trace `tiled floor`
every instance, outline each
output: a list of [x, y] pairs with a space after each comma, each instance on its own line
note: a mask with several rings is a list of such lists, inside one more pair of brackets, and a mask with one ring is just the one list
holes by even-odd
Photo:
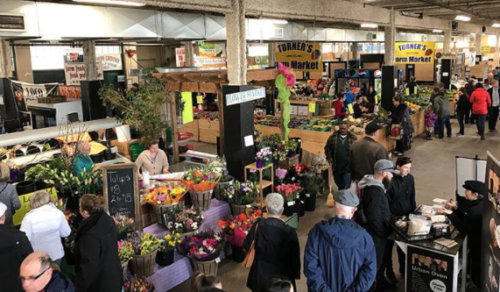
[[[416, 181], [417, 204], [432, 204], [432, 200], [437, 197], [444, 198], [454, 198], [456, 177], [455, 164], [455, 156], [473, 157], [477, 155], [481, 158], [486, 158], [487, 150], [500, 159], [500, 133], [486, 133], [487, 140], [482, 142], [476, 134], [477, 131], [475, 125], [466, 125], [466, 136], [462, 138], [456, 138], [454, 133], [452, 139], [426, 141], [422, 136], [417, 138], [414, 142], [412, 150], [405, 153], [413, 159], [412, 173]], [[227, 259], [220, 264], [218, 274], [226, 291], [231, 292], [239, 292], [250, 291], [245, 286], [249, 270]], [[334, 215], [332, 209], [326, 208], [325, 203], [326, 198], [319, 199], [316, 211], [307, 213], [305, 217], [300, 219], [298, 232], [302, 253], [307, 240], [308, 233], [312, 226], [326, 217]], [[215, 145], [194, 143], [197, 151], [215, 152]], [[306, 281], [303, 276], [297, 283], [299, 292], [307, 292]], [[172, 291], [186, 292], [190, 291], [189, 282], [177, 287]], [[387, 291], [404, 291], [404, 284], [400, 283], [398, 287]], [[454, 132], [458, 131], [458, 123], [454, 119], [452, 123]], [[395, 271], [398, 270], [396, 255], [394, 250]]]

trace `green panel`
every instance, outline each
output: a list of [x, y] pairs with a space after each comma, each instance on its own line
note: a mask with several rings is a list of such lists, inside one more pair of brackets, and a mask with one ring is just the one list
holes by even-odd
[[34, 83], [36, 84], [51, 83], [55, 82], [60, 83], [64, 83], [65, 81], [65, 75], [64, 70], [35, 70], [34, 72], [33, 70], [33, 75]]
[[112, 71], [104, 71], [104, 83], [107, 84], [114, 85], [115, 88], [117, 88], [117, 76], [120, 75], [124, 75], [123, 70], [114, 70]]

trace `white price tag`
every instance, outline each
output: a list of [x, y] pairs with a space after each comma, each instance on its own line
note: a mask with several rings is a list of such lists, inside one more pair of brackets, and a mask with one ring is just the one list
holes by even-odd
[[248, 208], [251, 208], [251, 205], [250, 204], [245, 206]]
[[233, 185], [233, 181], [230, 181], [229, 184], [231, 187]]
[[295, 201], [290, 201], [286, 204], [289, 206], [291, 206], [295, 205]]
[[304, 204], [305, 202], [301, 200], [300, 202], [302, 203], [300, 204]]
[[220, 263], [221, 261], [219, 257], [215, 259], [215, 263]]
[[306, 198], [310, 198], [310, 194], [308, 193], [304, 196], [306, 196]]

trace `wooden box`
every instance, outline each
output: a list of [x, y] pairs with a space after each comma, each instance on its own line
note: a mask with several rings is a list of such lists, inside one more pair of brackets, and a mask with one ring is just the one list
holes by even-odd
[[193, 120], [192, 122], [185, 124], [181, 125], [183, 126], [178, 129], [178, 132], [184, 132], [191, 133], [195, 136], [193, 136], [193, 141], [199, 141], [199, 120]]
[[111, 142], [111, 146], [116, 146], [119, 153], [124, 156], [128, 158], [131, 156], [130, 146], [134, 144], [136, 144], [140, 142], [141, 141], [137, 139], [133, 139], [127, 142], [118, 142], [118, 140], [112, 140]]
[[217, 142], [217, 138], [219, 135], [219, 131], [211, 130], [200, 130], [199, 135], [199, 141], [202, 142], [213, 144], [216, 144]]
[[206, 119], [202, 119], [198, 120], [200, 132], [204, 129], [209, 130], [214, 130], [219, 131], [220, 129], [220, 124], [218, 120], [214, 121]]

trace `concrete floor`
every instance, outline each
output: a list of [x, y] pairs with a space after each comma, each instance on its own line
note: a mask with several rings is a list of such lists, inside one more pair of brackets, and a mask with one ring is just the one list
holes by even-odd
[[[453, 132], [453, 137], [442, 140], [435, 139], [429, 142], [422, 136], [415, 139], [412, 150], [404, 154], [412, 158], [413, 163], [411, 172], [415, 178], [416, 184], [417, 204], [432, 204], [432, 200], [437, 197], [442, 198], [454, 198], [456, 180], [455, 167], [455, 156], [470, 157], [478, 156], [485, 159], [487, 150], [500, 159], [500, 133], [486, 133], [486, 141], [481, 141], [476, 134], [477, 130], [475, 125], [466, 125], [466, 135], [462, 138], [456, 138], [455, 134], [458, 130], [458, 124], [456, 120], [452, 120]], [[218, 275], [222, 282], [225, 291], [234, 292], [251, 291], [245, 287], [249, 270], [227, 258], [219, 266]], [[298, 233], [302, 254], [306, 243], [309, 230], [318, 222], [327, 217], [334, 215], [332, 209], [326, 208], [325, 197], [318, 199], [318, 205], [315, 212], [309, 212], [300, 219]], [[197, 151], [215, 152], [215, 146], [198, 143], [194, 143]], [[297, 282], [298, 292], [307, 291], [306, 280], [303, 276]], [[187, 282], [176, 287], [173, 291], [190, 292], [189, 283]], [[389, 291], [404, 291], [404, 283], [400, 281], [399, 286]], [[397, 258], [394, 249], [394, 271], [398, 270]]]

